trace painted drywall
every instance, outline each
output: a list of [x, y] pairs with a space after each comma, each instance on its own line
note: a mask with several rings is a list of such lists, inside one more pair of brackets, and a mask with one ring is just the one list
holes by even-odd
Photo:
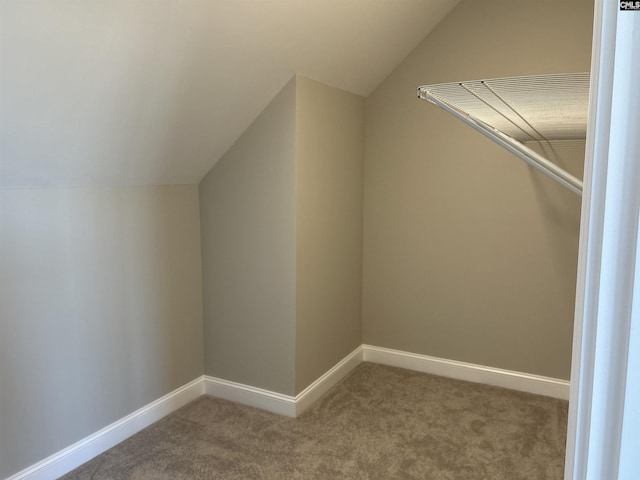
[[[549, 180], [439, 108], [416, 98], [416, 87], [424, 84], [518, 75], [589, 70], [593, 3], [580, 0], [517, 2], [502, 0], [464, 1], [426, 38], [366, 100], [363, 301], [363, 334], [365, 343], [422, 354], [560, 378], [569, 379], [579, 227], [580, 198]], [[561, 162], [569, 171], [581, 177], [581, 150], [568, 148]]]
[[0, 478], [4, 478], [68, 446], [203, 374], [200, 238], [197, 186], [152, 187], [0, 190]]
[[364, 98], [297, 75], [292, 79], [200, 184], [204, 302], [205, 372], [209, 375], [290, 395], [297, 394], [362, 343], [361, 307]]
[[209, 375], [290, 395], [294, 393], [295, 327], [295, 121], [296, 83], [294, 78], [285, 86], [232, 147], [204, 178], [199, 187], [200, 195], [202, 242], [204, 317], [205, 371]]
[[363, 168], [364, 154], [364, 98], [317, 82], [298, 75], [296, 83], [296, 393], [300, 392], [362, 343], [361, 305]]
[[414, 0], [410, 1], [332, 0], [315, 1], [283, 0], [181, 0], [177, 1], [129, 0], [88, 1], [6, 0], [0, 1], [0, 186], [197, 184], [246, 129], [296, 71], [359, 94], [369, 94], [403, 57], [454, 7], [458, 0]]

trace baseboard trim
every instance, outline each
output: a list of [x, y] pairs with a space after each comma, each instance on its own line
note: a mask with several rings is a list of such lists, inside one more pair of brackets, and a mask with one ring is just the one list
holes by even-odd
[[244, 384], [209, 376], [204, 376], [205, 393], [211, 396], [294, 418], [298, 416], [307, 409], [325, 393], [342, 379], [362, 361], [362, 346], [359, 346], [352, 352], [295, 397]]
[[204, 376], [205, 394], [215, 397], [234, 402], [290, 417], [295, 417], [296, 413], [295, 397], [282, 394], [264, 389], [243, 384], [209, 376]]
[[25, 469], [7, 478], [6, 480], [49, 480], [60, 477], [150, 425], [202, 395], [204, 391], [203, 377], [200, 377], [141, 408], [68, 447]]
[[369, 345], [363, 345], [363, 360], [376, 363], [467, 381], [486, 384], [494, 386], [567, 400], [569, 399], [569, 381], [519, 372], [433, 357]]
[[295, 397], [296, 411], [296, 416], [298, 416], [310, 407], [314, 403], [325, 393], [335, 385], [363, 361], [363, 347], [361, 345], [323, 375], [307, 387]]
[[209, 376], [203, 376], [192, 381], [76, 443], [9, 477], [5, 480], [47, 480], [60, 477], [202, 395], [206, 394], [290, 417], [298, 416], [312, 405], [323, 395], [363, 361], [387, 365], [451, 378], [496, 386], [565, 400], [569, 399], [569, 381], [451, 360], [363, 344], [356, 349], [295, 397]]

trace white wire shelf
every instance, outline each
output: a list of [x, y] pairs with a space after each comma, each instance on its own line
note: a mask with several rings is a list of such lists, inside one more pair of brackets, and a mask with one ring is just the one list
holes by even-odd
[[582, 182], [546, 158], [527, 147], [524, 142], [536, 142], [543, 146], [554, 141], [585, 139], [588, 113], [589, 73], [571, 73], [490, 79], [420, 86], [418, 96], [444, 109], [564, 186], [578, 194], [582, 194]]

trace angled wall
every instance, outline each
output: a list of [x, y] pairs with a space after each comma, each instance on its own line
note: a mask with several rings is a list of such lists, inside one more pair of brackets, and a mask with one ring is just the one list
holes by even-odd
[[[395, 70], [366, 101], [363, 303], [364, 343], [434, 356], [564, 379], [569, 378], [579, 229], [580, 198], [549, 180], [442, 110], [416, 98], [416, 87], [424, 84], [519, 75], [589, 70], [593, 3], [575, 0], [527, 2], [496, 0], [476, 1], [462, 1]], [[583, 153], [579, 146], [563, 152], [562, 165], [580, 178]]]
[[150, 187], [0, 190], [0, 478], [5, 478], [76, 442], [202, 375], [203, 366], [200, 240], [197, 186], [190, 186]]
[[362, 210], [364, 143], [364, 98], [320, 83], [298, 75], [296, 93], [296, 388], [297, 394], [327, 371], [362, 343], [361, 304], [362, 252]]
[[200, 183], [203, 278], [205, 374], [290, 395], [294, 394], [295, 328], [295, 129], [296, 83], [294, 78], [287, 84]]
[[208, 375], [293, 396], [301, 391], [361, 344], [362, 200], [363, 176], [364, 98], [296, 75], [282, 90], [203, 180], [200, 186], [204, 303], [205, 371]]

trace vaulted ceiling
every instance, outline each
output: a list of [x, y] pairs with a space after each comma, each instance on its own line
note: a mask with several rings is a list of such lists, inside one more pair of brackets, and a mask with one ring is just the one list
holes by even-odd
[[0, 0], [0, 187], [95, 185], [147, 185], [198, 182], [257, 116], [295, 72], [366, 97], [460, 0]]

